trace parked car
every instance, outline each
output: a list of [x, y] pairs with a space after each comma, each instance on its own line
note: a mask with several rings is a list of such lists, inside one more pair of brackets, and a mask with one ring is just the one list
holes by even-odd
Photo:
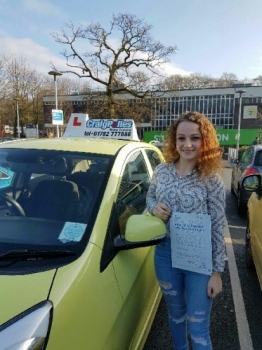
[[0, 165], [8, 164], [14, 175], [10, 186], [0, 189], [0, 327], [0, 349], [32, 349], [63, 350], [142, 349], [147, 337], [161, 298], [161, 292], [155, 276], [153, 260], [154, 246], [165, 237], [166, 230], [163, 221], [148, 214], [146, 207], [146, 195], [155, 166], [163, 161], [162, 153], [153, 145], [129, 139], [135, 122], [126, 120], [83, 120], [78, 116], [70, 120], [62, 138], [21, 141], [0, 144]]
[[14, 141], [18, 140], [18, 138], [6, 137], [2, 137], [4, 138], [0, 138], [0, 142]]
[[246, 213], [247, 205], [248, 200], [251, 194], [250, 192], [245, 190], [241, 185], [243, 178], [248, 175], [255, 174], [262, 174], [262, 145], [252, 145], [245, 150], [241, 157], [240, 161], [236, 161], [232, 170], [231, 183], [231, 192], [237, 196], [237, 210], [240, 215]]
[[38, 137], [47, 137], [48, 136], [46, 131], [42, 130], [38, 130]]
[[258, 175], [250, 175], [246, 177], [242, 180], [242, 185], [245, 190], [251, 194], [251, 195], [248, 201], [246, 236], [245, 249], [245, 259], [247, 267], [251, 268], [255, 267], [259, 282], [262, 290], [262, 214], [262, 179], [260, 174]]

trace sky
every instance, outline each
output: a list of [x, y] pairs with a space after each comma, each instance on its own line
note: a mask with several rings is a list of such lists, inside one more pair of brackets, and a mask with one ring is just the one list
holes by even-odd
[[25, 58], [32, 68], [41, 73], [48, 73], [51, 69], [51, 61], [61, 71], [65, 66], [65, 60], [61, 53], [66, 46], [56, 43], [51, 33], [60, 32], [69, 21], [76, 25], [81, 24], [85, 26], [98, 22], [106, 29], [108, 28], [113, 14], [128, 13], [136, 16], [153, 26], [151, 33], [154, 39], [159, 41], [166, 46], [177, 46], [177, 52], [170, 57], [170, 63], [165, 66], [165, 75], [179, 74], [186, 75], [193, 73], [199, 73], [217, 78], [221, 76], [224, 72], [236, 74], [239, 79], [253, 79], [262, 74], [262, 0], [134, 0], [130, 1], [116, 0], [18, 0], [0, 0], [0, 54], [13, 55]]

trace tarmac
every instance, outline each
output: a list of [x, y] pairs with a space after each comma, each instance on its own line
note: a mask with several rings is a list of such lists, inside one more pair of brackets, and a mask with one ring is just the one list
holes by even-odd
[[235, 166], [233, 165], [227, 160], [224, 160], [224, 158], [222, 161], [224, 169], [225, 168], [232, 168]]

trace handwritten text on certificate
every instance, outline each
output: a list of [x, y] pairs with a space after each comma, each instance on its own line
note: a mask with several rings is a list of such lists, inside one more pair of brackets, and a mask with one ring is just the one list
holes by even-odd
[[210, 216], [204, 214], [184, 213], [174, 212], [170, 220], [171, 249], [172, 257], [172, 266], [178, 268], [203, 274], [212, 275], [212, 255], [211, 232], [211, 223]]

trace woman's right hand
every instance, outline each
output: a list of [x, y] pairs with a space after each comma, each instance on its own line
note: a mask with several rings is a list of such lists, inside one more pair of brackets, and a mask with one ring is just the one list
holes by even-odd
[[153, 211], [153, 215], [158, 217], [162, 219], [163, 221], [167, 221], [171, 215], [171, 211], [167, 206], [166, 204], [160, 202], [154, 207]]

